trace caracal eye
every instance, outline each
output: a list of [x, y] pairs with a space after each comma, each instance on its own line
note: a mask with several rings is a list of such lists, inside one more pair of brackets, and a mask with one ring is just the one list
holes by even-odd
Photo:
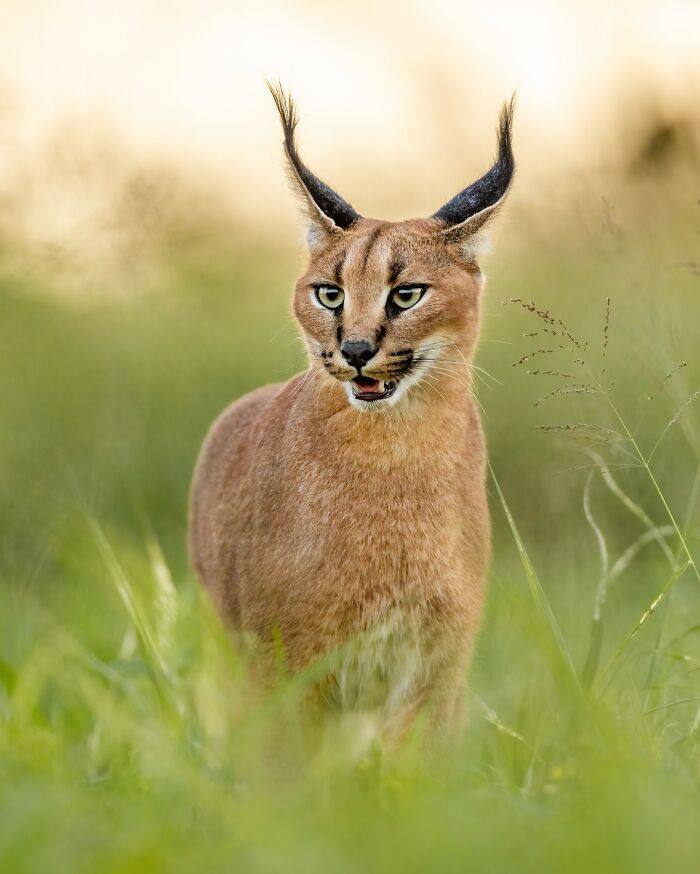
[[391, 294], [391, 299], [400, 309], [408, 309], [414, 306], [423, 296], [425, 292], [425, 286], [405, 286], [394, 289]]
[[321, 285], [316, 287], [316, 294], [317, 298], [322, 305], [329, 309], [337, 309], [343, 304], [345, 295], [344, 291], [336, 286], [328, 285]]

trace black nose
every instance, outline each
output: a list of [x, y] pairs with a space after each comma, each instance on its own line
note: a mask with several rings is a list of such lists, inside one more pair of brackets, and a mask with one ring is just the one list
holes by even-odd
[[376, 354], [376, 348], [366, 340], [354, 341], [344, 340], [340, 350], [342, 355], [350, 365], [355, 367], [358, 371]]

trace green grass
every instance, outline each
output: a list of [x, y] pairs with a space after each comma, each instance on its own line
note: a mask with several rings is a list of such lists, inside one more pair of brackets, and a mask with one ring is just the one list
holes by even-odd
[[[456, 748], [443, 758], [427, 759], [417, 738], [395, 753], [377, 751], [353, 763], [340, 739], [311, 756], [294, 730], [280, 735], [307, 678], [287, 681], [271, 699], [251, 705], [246, 670], [193, 578], [186, 558], [184, 532], [189, 477], [205, 428], [224, 404], [260, 383], [287, 378], [302, 362], [287, 304], [297, 260], [290, 243], [241, 245], [234, 251], [218, 235], [162, 254], [157, 271], [144, 268], [90, 289], [76, 277], [77, 297], [56, 294], [54, 269], [5, 274], [0, 291], [0, 529], [0, 872], [304, 871], [696, 871], [700, 848], [700, 577], [698, 570], [700, 407], [690, 400], [700, 384], [698, 276], [684, 267], [696, 245], [698, 217], [681, 189], [664, 215], [650, 219], [630, 194], [612, 228], [595, 207], [567, 222], [529, 222], [527, 233], [518, 233], [517, 213], [492, 259], [479, 365], [491, 374], [477, 384], [491, 447], [494, 556], [486, 618], [471, 672], [468, 724]], [[564, 321], [580, 347], [542, 332], [549, 324], [508, 299], [532, 300]], [[571, 371], [587, 391], [559, 392], [573, 381], [527, 370]]]

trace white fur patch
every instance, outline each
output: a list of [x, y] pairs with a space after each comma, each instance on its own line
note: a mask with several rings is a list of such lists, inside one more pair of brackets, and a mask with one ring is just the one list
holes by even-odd
[[425, 656], [418, 631], [409, 618], [401, 610], [393, 610], [382, 623], [375, 625], [350, 644], [341, 657], [336, 676], [341, 707], [345, 710], [366, 711], [378, 709], [386, 716], [394, 714], [407, 704], [424, 680]]
[[461, 248], [467, 258], [474, 259], [490, 254], [493, 250], [493, 244], [490, 235], [484, 230], [475, 233], [463, 241]]

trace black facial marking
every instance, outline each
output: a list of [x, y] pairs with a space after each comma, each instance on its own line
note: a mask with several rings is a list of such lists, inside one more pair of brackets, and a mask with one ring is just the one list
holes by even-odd
[[408, 349], [404, 349], [389, 353], [389, 356], [394, 357], [405, 357], [413, 354], [413, 349], [409, 348]]
[[386, 369], [391, 372], [398, 372], [404, 369], [408, 364], [412, 363], [412, 357], [407, 358], [407, 359], [400, 361], [387, 365]]
[[404, 311], [393, 302], [391, 295], [390, 294], [385, 307], [386, 315], [388, 319], [394, 319], [401, 315]]
[[405, 267], [405, 262], [400, 256], [395, 256], [389, 268], [388, 281], [389, 286], [393, 286], [397, 282], [398, 277]]
[[386, 368], [386, 372], [393, 378], [403, 378], [412, 371], [415, 363], [412, 357], [404, 361], [393, 364]]
[[375, 342], [375, 347], [379, 347], [386, 334], [386, 325], [382, 324], [378, 330]]
[[342, 341], [342, 323], [339, 322], [338, 327], [337, 325], [336, 337], [339, 345]]
[[342, 254], [340, 259], [337, 263], [334, 268], [334, 277], [336, 284], [340, 287], [342, 287], [342, 270], [347, 253], [347, 251]]
[[362, 271], [366, 270], [368, 261], [373, 247], [384, 229], [381, 225], [374, 229], [369, 236], [365, 250], [363, 254]]

